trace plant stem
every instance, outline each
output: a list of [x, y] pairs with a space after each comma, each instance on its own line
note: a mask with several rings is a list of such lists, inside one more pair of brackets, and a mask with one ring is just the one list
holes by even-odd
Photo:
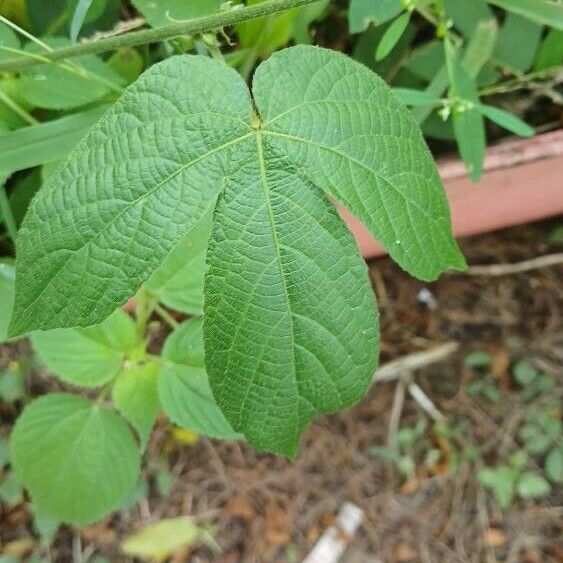
[[[265, 2], [217, 13], [209, 16], [183, 21], [158, 28], [127, 33], [119, 36], [109, 37], [95, 41], [82, 43], [41, 54], [46, 58], [53, 61], [90, 54], [97, 54], [127, 46], [131, 47], [170, 39], [184, 35], [195, 35], [228, 26], [248, 20], [254, 19], [301, 6], [312, 4], [320, 0], [266, 0]], [[23, 57], [16, 57], [0, 62], [0, 72], [11, 71], [35, 65], [37, 61]]]
[[485, 87], [479, 91], [479, 94], [483, 96], [498, 93], [503, 93], [526, 87], [527, 83], [536, 79], [548, 78], [562, 72], [561, 66], [556, 66], [536, 71], [534, 71], [527, 74], [522, 74], [516, 77], [489, 87]]
[[169, 324], [172, 329], [176, 329], [179, 325], [179, 323], [159, 304], [158, 303], [155, 307], [155, 312], [168, 324]]
[[17, 232], [17, 226], [6, 192], [4, 183], [0, 181], [0, 210], [4, 221], [6, 226], [7, 231], [10, 237], [15, 244]]

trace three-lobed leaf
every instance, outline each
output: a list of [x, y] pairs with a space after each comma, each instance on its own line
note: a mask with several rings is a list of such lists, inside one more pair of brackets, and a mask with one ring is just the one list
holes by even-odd
[[366, 224], [404, 269], [424, 279], [435, 279], [444, 268], [465, 266], [451, 234], [447, 204], [432, 158], [411, 115], [370, 70], [340, 54], [318, 48], [301, 46], [278, 52], [259, 67], [254, 75], [253, 98], [239, 75], [223, 63], [201, 57], [174, 57], [152, 67], [132, 85], [79, 145], [34, 200], [18, 237], [16, 311], [11, 333], [97, 323], [133, 294], [210, 210], [216, 209], [207, 257], [204, 330], [207, 371], [214, 396], [231, 426], [257, 447], [294, 455], [301, 430], [316, 414], [338, 410], [358, 400], [369, 386], [377, 355], [377, 320], [367, 273], [352, 238], [325, 194], [344, 204]]
[[42, 397], [28, 405], [16, 423], [12, 433], [10, 443], [12, 465], [23, 483], [30, 491], [34, 502], [41, 513], [65, 522], [82, 525], [95, 521], [110, 511], [117, 508], [135, 485], [140, 465], [139, 449], [129, 428], [119, 415], [87, 400], [70, 394], [53, 393]]

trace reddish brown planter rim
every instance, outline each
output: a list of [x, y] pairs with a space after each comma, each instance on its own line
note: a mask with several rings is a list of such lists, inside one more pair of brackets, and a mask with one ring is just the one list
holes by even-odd
[[[484, 164], [484, 171], [481, 181], [475, 185], [468, 179], [462, 162], [455, 159], [443, 159], [438, 162], [438, 169], [445, 186], [446, 194], [450, 204], [454, 234], [458, 237], [477, 234], [563, 214], [563, 129], [526, 139], [510, 140], [488, 149]], [[386, 253], [360, 222], [342, 208], [340, 212], [355, 236], [363, 256], [369, 259]]]

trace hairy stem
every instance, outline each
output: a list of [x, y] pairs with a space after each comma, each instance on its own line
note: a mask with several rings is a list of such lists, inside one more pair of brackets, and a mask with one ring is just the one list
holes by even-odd
[[[127, 46], [132, 47], [174, 38], [184, 35], [195, 35], [228, 26], [248, 20], [262, 17], [282, 11], [314, 3], [319, 0], [268, 0], [264, 2], [245, 7], [233, 9], [208, 16], [184, 21], [153, 29], [139, 31], [79, 44], [40, 54], [51, 61], [60, 60], [90, 54], [96, 54], [113, 50]], [[36, 60], [23, 57], [15, 57], [10, 59], [0, 62], [0, 72], [12, 71], [38, 64]]]

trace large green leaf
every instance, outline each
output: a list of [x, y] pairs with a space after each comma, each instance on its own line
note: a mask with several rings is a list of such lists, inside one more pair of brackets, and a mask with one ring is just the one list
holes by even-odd
[[215, 438], [226, 439], [240, 439], [241, 435], [235, 432], [227, 421], [214, 400], [205, 369], [202, 324], [201, 319], [191, 319], [181, 324], [167, 339], [163, 351], [164, 365], [159, 376], [158, 385], [160, 400], [165, 412], [172, 422], [178, 425]]
[[534, 70], [542, 70], [563, 65], [563, 30], [559, 30], [551, 29], [543, 41], [538, 52], [536, 60], [534, 64]]
[[191, 315], [201, 315], [203, 307], [203, 283], [206, 253], [211, 227], [212, 213], [208, 212], [203, 218], [184, 238], [168, 256], [147, 283], [147, 289], [168, 307]]
[[144, 449], [148, 441], [160, 407], [157, 390], [158, 367], [153, 361], [143, 363], [133, 363], [129, 365], [125, 365], [117, 377], [112, 389], [112, 396], [115, 406], [120, 412], [135, 428], [139, 435], [142, 449]]
[[90, 132], [34, 199], [19, 234], [14, 334], [34, 329], [93, 324], [130, 297], [203, 216], [217, 204], [207, 261], [209, 269], [205, 291], [205, 337], [208, 374], [216, 399], [231, 425], [259, 447], [294, 454], [299, 432], [315, 414], [340, 409], [359, 399], [370, 383], [376, 359], [377, 325], [369, 279], [353, 240], [322, 191], [349, 207], [369, 228], [405, 270], [431, 281], [446, 267], [464, 268], [464, 262], [452, 238], [447, 204], [432, 158], [410, 113], [392, 95], [386, 85], [366, 68], [335, 52], [301, 45], [275, 54], [257, 69], [254, 80], [255, 115], [248, 89], [239, 76], [222, 62], [189, 56], [171, 58], [149, 69]]
[[56, 518], [61, 521], [82, 525], [92, 522], [119, 506], [134, 486], [138, 475], [140, 458], [139, 451], [131, 432], [119, 415], [75, 395], [55, 393], [44, 396], [28, 405], [16, 423], [10, 441], [12, 463], [23, 484], [29, 489], [34, 502], [41, 514]]
[[60, 378], [74, 384], [87, 387], [95, 387], [111, 381], [122, 370], [126, 355], [132, 353], [137, 344], [135, 326], [131, 318], [122, 311], [118, 310], [100, 324], [86, 328], [56, 329], [49, 331], [39, 331], [32, 334], [31, 339], [35, 350], [43, 362]]
[[445, 0], [444, 4], [446, 16], [452, 20], [455, 26], [466, 36], [470, 38], [473, 34], [477, 25], [481, 22], [494, 19], [493, 13], [487, 4], [485, 0], [469, 0]]

